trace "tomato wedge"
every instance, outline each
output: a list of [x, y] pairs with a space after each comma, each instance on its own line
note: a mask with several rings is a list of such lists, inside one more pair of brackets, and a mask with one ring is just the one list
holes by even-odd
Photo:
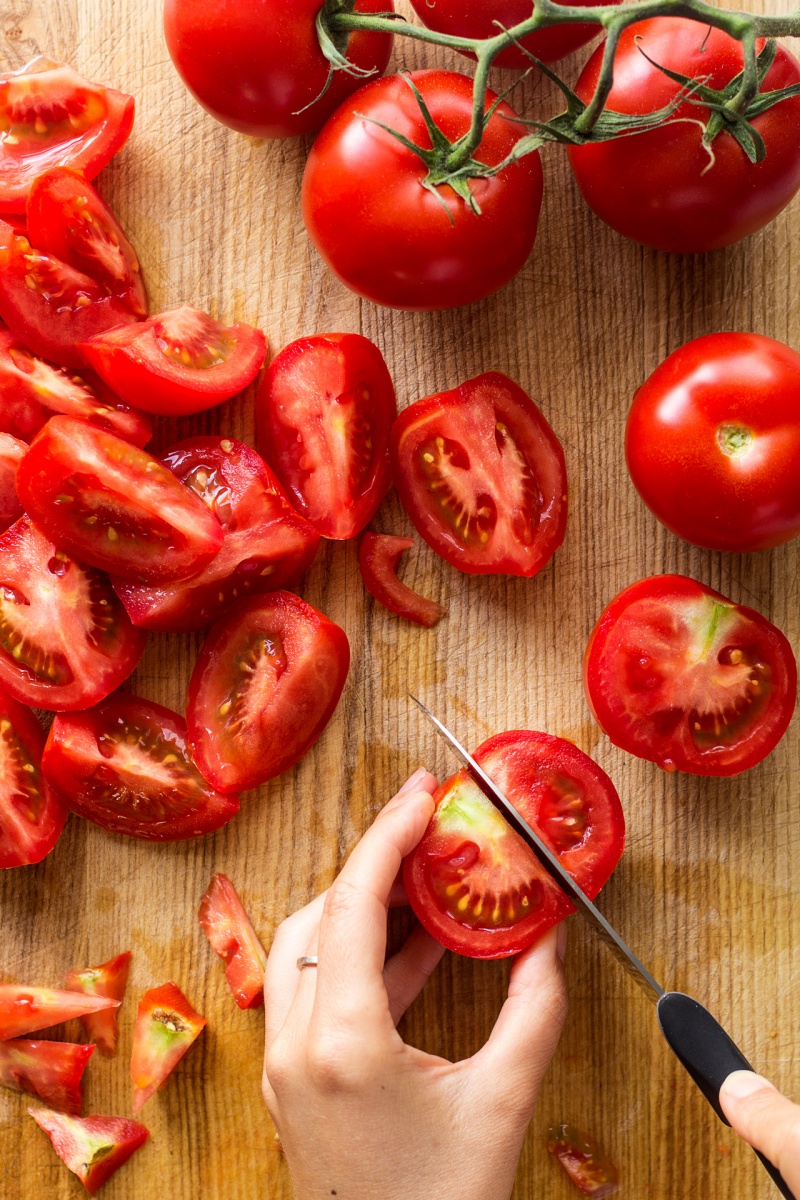
[[56, 415], [36, 437], [18, 472], [17, 487], [21, 502], [35, 524], [59, 546], [86, 563], [135, 582], [164, 582], [189, 577], [205, 567], [222, 547], [223, 529], [209, 508], [156, 459], [137, 447], [73, 418]]
[[139, 325], [99, 331], [90, 339], [82, 339], [79, 348], [85, 362], [96, 371], [115, 392], [130, 403], [147, 411], [164, 415], [181, 415], [200, 412], [224, 402], [240, 392], [254, 380], [266, 357], [267, 346], [263, 331], [242, 323], [227, 326], [202, 311], [185, 305], [150, 318]]
[[[436, 811], [420, 844], [404, 861], [403, 876], [409, 901], [421, 924], [443, 945], [460, 954], [485, 960], [517, 954], [574, 911], [574, 906], [463, 769], [442, 784], [435, 795]], [[625, 844], [625, 821], [617, 792], [607, 774], [571, 742], [541, 732], [511, 731], [488, 739], [474, 754], [476, 760], [536, 831], [590, 898], [596, 896], [617, 865]]]
[[373, 517], [390, 486], [389, 434], [397, 413], [394, 387], [380, 350], [364, 336], [352, 334], [329, 334], [299, 339], [282, 350], [272, 362], [259, 388], [256, 411], [259, 449], [285, 487], [295, 507], [324, 537], [341, 540], [355, 537]]
[[7, 433], [0, 433], [0, 531], [5, 530], [23, 514], [16, 490], [16, 475], [18, 467], [29, 447], [25, 443]]
[[[66, 986], [70, 991], [81, 992], [89, 995], [111, 998], [123, 1002], [126, 988], [132, 952], [126, 951], [100, 966], [69, 972], [65, 980]], [[118, 1032], [118, 1011], [110, 1009], [81, 1017], [81, 1024], [88, 1041], [95, 1043], [103, 1056], [112, 1057], [116, 1054]]]
[[619, 1192], [619, 1175], [615, 1166], [594, 1140], [565, 1124], [551, 1127], [548, 1136], [548, 1149], [563, 1168], [578, 1191], [597, 1200], [602, 1200]]
[[137, 1013], [131, 1062], [131, 1076], [134, 1086], [133, 1112], [137, 1115], [147, 1101], [163, 1084], [197, 1038], [207, 1023], [206, 1019], [196, 1012], [178, 986], [171, 981], [146, 993], [140, 1002]]
[[50, 1027], [89, 1013], [119, 1007], [119, 1002], [109, 998], [87, 996], [72, 992], [10, 984], [0, 984], [0, 1042], [21, 1037], [33, 1032]]
[[731, 776], [755, 766], [775, 748], [788, 727], [796, 704], [797, 670], [792, 648], [783, 633], [752, 608], [737, 605], [701, 583], [678, 574], [650, 577], [626, 588], [605, 608], [589, 640], [584, 661], [584, 682], [588, 702], [596, 719], [615, 745], [668, 771], [679, 770], [697, 775]]
[[257, 1008], [263, 1004], [263, 986], [267, 955], [229, 878], [223, 874], [216, 874], [202, 899], [198, 915], [199, 923], [215, 952], [226, 964], [225, 975], [237, 1005], [242, 1009]]
[[37, 1097], [50, 1107], [72, 1115], [79, 1115], [83, 1105], [82, 1076], [96, 1046], [47, 1041], [17, 1039], [0, 1042], [0, 1085]]
[[444, 607], [419, 595], [397, 578], [397, 567], [402, 554], [413, 546], [413, 539], [367, 532], [363, 535], [359, 548], [359, 568], [367, 591], [386, 608], [410, 621], [428, 628], [435, 626], [447, 612]]
[[189, 685], [187, 720], [190, 742], [197, 762], [205, 778], [222, 792], [250, 789], [284, 772], [297, 763], [319, 738], [335, 710], [349, 670], [350, 650], [345, 632], [312, 606], [289, 592], [282, 591], [238, 602], [210, 633], [198, 657]]
[[149, 1138], [149, 1131], [140, 1123], [124, 1118], [101, 1116], [78, 1118], [41, 1109], [28, 1109], [29, 1113], [50, 1139], [54, 1149], [65, 1164], [81, 1181], [89, 1194], [93, 1196], [103, 1185]]
[[41, 767], [42, 752], [45, 742], [44, 731], [33, 713], [15, 700], [0, 685], [0, 870], [38, 863], [50, 853], [61, 834], [67, 816], [67, 808], [59, 792], [43, 778]]
[[178, 583], [148, 586], [117, 581], [116, 590], [134, 624], [151, 630], [178, 632], [205, 628], [218, 619], [237, 598], [280, 589], [296, 582], [306, 571], [317, 552], [320, 538], [313, 526], [294, 511], [273, 473], [254, 450], [237, 440], [213, 437], [193, 439], [180, 443], [165, 454], [161, 461], [210, 508], [225, 533], [221, 550], [202, 572]]
[[442, 558], [465, 573], [503, 573], [531, 577], [543, 568], [564, 540], [567, 517], [567, 484], [565, 460], [561, 445], [537, 406], [517, 384], [499, 372], [489, 372], [452, 389], [416, 402], [401, 413], [392, 430], [391, 449], [394, 478], [400, 497], [418, 532]]
[[67, 65], [39, 56], [20, 69], [0, 76], [0, 212], [22, 213], [30, 187], [38, 176], [56, 165], [67, 165], [80, 170], [91, 180], [124, 145], [133, 127], [135, 105], [133, 97], [88, 81]]

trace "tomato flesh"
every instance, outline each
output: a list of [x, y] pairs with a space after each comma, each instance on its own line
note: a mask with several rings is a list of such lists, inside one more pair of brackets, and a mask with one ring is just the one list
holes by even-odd
[[560, 1164], [580, 1193], [600, 1200], [619, 1192], [619, 1175], [615, 1166], [594, 1140], [567, 1125], [550, 1127], [548, 1138], [548, 1150]]
[[207, 1020], [194, 1010], [185, 995], [172, 981], [147, 992], [139, 1003], [135, 1028], [131, 1064], [131, 1076], [134, 1086], [133, 1112], [137, 1115], [149, 1098], [161, 1087], [207, 1024]]
[[80, 1114], [83, 1102], [81, 1079], [96, 1046], [36, 1040], [14, 1039], [0, 1043], [0, 1086], [35, 1096], [51, 1108], [76, 1116]]
[[59, 792], [44, 779], [40, 768], [45, 739], [44, 731], [33, 713], [14, 699], [0, 685], [0, 870], [38, 863], [50, 853], [61, 834], [68, 810]]
[[389, 433], [397, 412], [393, 383], [380, 351], [367, 338], [353, 334], [331, 334], [299, 339], [280, 352], [266, 372], [257, 397], [258, 447], [286, 489], [294, 506], [324, 537], [342, 540], [356, 536], [374, 516], [390, 485]]
[[5, 530], [22, 515], [22, 509], [16, 490], [16, 475], [18, 467], [28, 448], [25, 443], [7, 433], [0, 433], [0, 531]]
[[[65, 983], [69, 991], [82, 992], [88, 995], [111, 998], [123, 1002], [127, 984], [131, 955], [130, 950], [99, 966], [68, 972]], [[87, 1041], [94, 1043], [104, 1056], [113, 1057], [116, 1053], [118, 1033], [118, 1012], [114, 1009], [87, 1014], [80, 1018]]]
[[108, 998], [87, 996], [72, 992], [10, 984], [0, 984], [0, 1042], [20, 1037], [53, 1026], [89, 1013], [119, 1007], [119, 1002]]
[[263, 984], [267, 955], [231, 882], [225, 874], [216, 874], [202, 899], [198, 916], [200, 925], [215, 952], [226, 964], [225, 975], [237, 1005], [242, 1009], [256, 1008], [263, 1004]]
[[367, 591], [386, 608], [412, 622], [427, 628], [435, 626], [447, 612], [444, 607], [419, 595], [398, 579], [397, 567], [402, 554], [413, 546], [413, 539], [367, 532], [363, 535], [359, 548], [359, 568]]
[[594, 716], [614, 744], [669, 771], [678, 770], [699, 775], [730, 776], [756, 765], [774, 749], [786, 730], [794, 710], [797, 688], [797, 669], [792, 649], [784, 635], [755, 610], [737, 605], [706, 586], [688, 578], [674, 575], [648, 578], [626, 588], [604, 610], [590, 638], [584, 661], [584, 685]]
[[108, 1180], [148, 1139], [149, 1131], [140, 1123], [124, 1118], [100, 1116], [81, 1118], [39, 1109], [28, 1109], [29, 1113], [50, 1139], [54, 1149], [65, 1164], [80, 1180], [89, 1194], [93, 1197]]
[[[434, 796], [436, 811], [419, 845], [404, 861], [403, 876], [409, 900], [420, 922], [442, 945], [464, 956], [487, 959], [516, 955], [575, 910], [573, 905], [464, 769], [443, 783]], [[476, 750], [474, 758], [538, 833], [589, 897], [594, 898], [615, 869], [625, 845], [625, 822], [619, 798], [610, 778], [574, 744], [547, 734], [514, 730], [489, 739]]]

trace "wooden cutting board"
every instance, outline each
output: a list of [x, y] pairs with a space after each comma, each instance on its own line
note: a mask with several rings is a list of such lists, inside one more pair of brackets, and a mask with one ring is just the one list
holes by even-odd
[[[440, 315], [398, 315], [362, 303], [329, 276], [307, 241], [299, 212], [299, 185], [308, 142], [259, 143], [220, 127], [189, 98], [172, 67], [162, 37], [160, 0], [3, 0], [0, 10], [2, 57], [14, 66], [43, 51], [137, 97], [137, 128], [99, 182], [140, 252], [155, 312], [185, 301], [265, 328], [274, 352], [299, 335], [332, 330], [363, 332], [382, 347], [402, 405], [489, 368], [505, 370], [533, 394], [564, 443], [570, 476], [571, 518], [565, 545], [536, 580], [463, 577], [419, 543], [408, 568], [411, 585], [448, 605], [450, 617], [430, 633], [403, 623], [364, 596], [353, 545], [326, 545], [301, 589], [305, 597], [346, 628], [353, 650], [353, 666], [340, 706], [320, 743], [294, 771], [246, 798], [240, 816], [216, 837], [165, 847], [128, 841], [72, 817], [55, 853], [41, 866], [5, 873], [0, 882], [0, 979], [58, 986], [69, 968], [100, 962], [129, 947], [135, 952], [118, 1060], [93, 1062], [88, 1071], [87, 1112], [130, 1114], [128, 1064], [136, 1002], [146, 988], [174, 978], [209, 1020], [207, 1032], [145, 1112], [153, 1141], [105, 1189], [106, 1200], [289, 1200], [290, 1181], [260, 1095], [262, 1015], [238, 1011], [195, 918], [199, 899], [215, 870], [231, 875], [266, 942], [282, 918], [326, 887], [389, 794], [421, 762], [446, 777], [454, 764], [405, 698], [411, 688], [472, 746], [494, 732], [524, 726], [570, 737], [615, 779], [628, 815], [629, 847], [601, 905], [666, 984], [689, 991], [708, 1004], [758, 1065], [789, 1093], [800, 1094], [800, 914], [795, 875], [800, 859], [797, 783], [800, 753], [797, 721], [768, 762], [733, 781], [670, 776], [613, 748], [590, 719], [581, 687], [581, 652], [600, 609], [620, 588], [650, 573], [682, 571], [765, 613], [800, 647], [797, 543], [762, 556], [726, 556], [692, 549], [664, 531], [645, 510], [626, 475], [623, 426], [633, 390], [667, 353], [692, 337], [722, 329], [756, 330], [800, 347], [800, 205], [795, 203], [761, 234], [714, 256], [680, 259], [650, 252], [620, 239], [587, 211], [558, 148], [545, 152], [545, 202], [535, 254], [511, 287], [483, 305]], [[653, 1011], [602, 948], [573, 923], [568, 960], [571, 1015], [524, 1147], [515, 1199], [573, 1200], [577, 1194], [545, 1150], [547, 1126], [567, 1119], [600, 1139], [618, 1164], [628, 1200], [766, 1200], [774, 1193], [751, 1153], [718, 1123], [660, 1041]], [[408, 1040], [448, 1057], [469, 1055], [485, 1040], [504, 997], [508, 969], [447, 956], [403, 1026]], [[83, 1194], [13, 1094], [0, 1094], [0, 1194], [4, 1200], [63, 1200]], [[201, 638], [153, 636], [131, 686], [137, 693], [180, 710]], [[198, 431], [253, 439], [251, 394], [198, 418], [160, 422], [156, 448]], [[517, 105], [544, 117], [556, 111], [552, 88], [531, 79], [520, 89]], [[387, 500], [375, 527], [400, 534], [412, 529], [395, 498]], [[394, 65], [451, 64], [447, 57], [399, 44]]]

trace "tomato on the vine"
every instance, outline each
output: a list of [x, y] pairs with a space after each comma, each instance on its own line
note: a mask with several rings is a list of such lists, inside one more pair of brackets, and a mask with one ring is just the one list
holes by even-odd
[[[14, 699], [0, 685], [0, 869], [39, 863], [53, 849], [62, 831], [67, 816], [67, 808], [59, 792], [44, 779], [41, 769], [42, 752], [45, 744], [45, 734], [35, 715], [27, 708]], [[25, 1032], [44, 1027], [46, 1022], [39, 1026], [28, 1026]], [[0, 1026], [0, 1041], [4, 1034]]]

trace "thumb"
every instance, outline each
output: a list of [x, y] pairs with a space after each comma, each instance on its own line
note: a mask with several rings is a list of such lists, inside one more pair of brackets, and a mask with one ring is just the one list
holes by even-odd
[[785, 1097], [767, 1080], [749, 1071], [739, 1071], [730, 1075], [723, 1085], [720, 1094], [721, 1107], [734, 1130], [752, 1146], [763, 1153], [782, 1174], [790, 1188], [800, 1197], [800, 1108]]

